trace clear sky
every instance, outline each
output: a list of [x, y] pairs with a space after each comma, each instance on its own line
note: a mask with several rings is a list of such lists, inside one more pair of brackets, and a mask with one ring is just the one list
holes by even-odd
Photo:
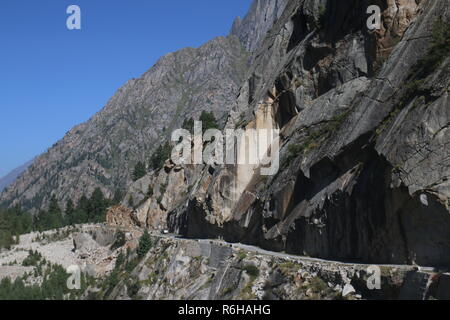
[[[0, 0], [0, 177], [46, 150], [75, 125], [87, 120], [104, 106], [117, 89], [129, 79], [138, 77], [152, 66], [160, 56], [187, 46], [196, 47], [217, 36], [227, 35], [236, 16], [244, 16], [250, 6], [251, 0], [77, 0]], [[66, 21], [69, 16], [66, 12], [67, 7], [74, 4], [81, 8], [81, 30], [67, 30]]]

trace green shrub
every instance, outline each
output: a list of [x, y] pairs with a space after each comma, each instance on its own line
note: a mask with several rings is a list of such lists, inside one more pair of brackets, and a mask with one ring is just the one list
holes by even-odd
[[138, 281], [134, 281], [133, 283], [128, 285], [127, 288], [127, 292], [128, 296], [134, 300], [136, 300], [140, 297], [138, 297], [138, 293], [141, 288], [141, 286]]
[[252, 265], [247, 265], [243, 267], [245, 268], [243, 269], [247, 272], [246, 273], [253, 277], [258, 277], [259, 275], [259, 270], [256, 266]]
[[242, 253], [239, 253], [238, 258], [240, 260], [244, 260], [247, 256], [248, 255], [244, 252], [240, 252]]
[[199, 119], [202, 123], [203, 131], [205, 131], [211, 129], [218, 129], [218, 126], [217, 121], [213, 113], [211, 112], [203, 111]]
[[152, 246], [152, 242], [149, 234], [147, 230], [145, 230], [139, 241], [137, 252], [139, 258], [143, 258], [148, 252], [151, 248]]
[[124, 256], [123, 252], [120, 252], [116, 260], [115, 264], [115, 268], [116, 270], [120, 269], [120, 268], [123, 264], [125, 261], [125, 254]]
[[288, 156], [290, 159], [294, 159], [298, 157], [302, 152], [304, 148], [303, 145], [297, 144], [290, 144], [288, 147]]
[[139, 161], [135, 166], [133, 171], [132, 176], [133, 181], [136, 181], [140, 179], [146, 175], [147, 171], [145, 164]]
[[193, 118], [188, 118], [190, 119], [185, 119], [182, 125], [182, 129], [188, 130], [191, 134], [193, 133], [194, 123], [194, 122]]
[[130, 208], [131, 207], [134, 208], [134, 200], [132, 195], [130, 195], [128, 200], [128, 204]]
[[318, 10], [317, 28], [319, 29], [323, 29], [325, 26], [327, 10], [325, 6], [321, 4], [320, 3]]
[[149, 184], [148, 190], [146, 195], [149, 199], [150, 198], [153, 196], [154, 192], [153, 187], [150, 185]]
[[165, 161], [169, 159], [171, 155], [171, 151], [172, 149], [169, 143], [167, 142], [164, 144], [159, 146], [156, 150], [152, 156], [150, 160], [150, 168], [156, 171], [161, 169], [164, 165]]
[[37, 266], [42, 258], [42, 256], [38, 251], [34, 251], [30, 250], [29, 253], [29, 255], [23, 260], [22, 265], [23, 266], [27, 267], [32, 266]]
[[136, 267], [138, 265], [139, 261], [138, 259], [134, 259], [130, 261], [125, 265], [125, 271], [129, 273], [133, 271]]

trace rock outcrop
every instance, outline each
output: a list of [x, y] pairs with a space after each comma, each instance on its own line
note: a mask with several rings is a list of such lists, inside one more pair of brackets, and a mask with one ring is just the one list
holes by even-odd
[[106, 223], [111, 226], [116, 227], [132, 227], [137, 225], [138, 223], [132, 211], [128, 208], [121, 205], [118, 205], [111, 208], [109, 208], [106, 217]]
[[[448, 34], [450, 9], [447, 1], [383, 1], [383, 26], [380, 32], [370, 32], [366, 26], [368, 1], [288, 1], [285, 10], [258, 49], [247, 80], [242, 87], [236, 108], [232, 110], [226, 126], [249, 128], [257, 121], [259, 108], [268, 105], [273, 128], [281, 130], [280, 172], [268, 178], [249, 167], [207, 167], [185, 205], [169, 213], [169, 223], [172, 230], [193, 238], [209, 238], [222, 237], [228, 241], [255, 244], [268, 249], [337, 260], [443, 266], [450, 266], [449, 161], [448, 53]], [[239, 188], [238, 198], [229, 197], [229, 189]]]
[[367, 265], [349, 264], [270, 255], [230, 246], [217, 242], [153, 238], [153, 247], [147, 255], [128, 276], [122, 276], [123, 280], [104, 298], [109, 299], [129, 300], [134, 299], [162, 300], [318, 300], [344, 299], [348, 300], [369, 299], [415, 299], [420, 300], [432, 297], [436, 299], [445, 299], [449, 283], [449, 275], [424, 272], [405, 266], [379, 266], [381, 290], [369, 290], [367, 284], [372, 273]]

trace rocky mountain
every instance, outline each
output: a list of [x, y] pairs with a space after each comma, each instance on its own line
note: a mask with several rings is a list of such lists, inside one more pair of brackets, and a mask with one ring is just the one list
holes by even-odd
[[[110, 195], [118, 185], [128, 190], [122, 203], [107, 210], [106, 225], [94, 226], [95, 230], [72, 235], [75, 246], [69, 259], [89, 259], [89, 272], [110, 277], [120, 275], [109, 289], [104, 286], [94, 288], [93, 296], [109, 299], [278, 299], [390, 298], [425, 299], [429, 297], [448, 299], [450, 255], [450, 111], [448, 98], [450, 58], [450, 3], [446, 0], [265, 0], [255, 0], [247, 16], [236, 20], [229, 37], [215, 39], [197, 49], [188, 48], [164, 57], [140, 79], [131, 81], [118, 91], [105, 108], [88, 122], [77, 127], [34, 163], [0, 198], [10, 204], [22, 202], [33, 208], [46, 203], [46, 194], [54, 192], [60, 200], [77, 196], [99, 185]], [[238, 148], [234, 156], [235, 164], [176, 164], [168, 158], [162, 169], [150, 172], [131, 184], [129, 176], [134, 163], [148, 159], [157, 146], [168, 139], [170, 132], [189, 117], [197, 117], [202, 110], [212, 110], [219, 119], [220, 128], [243, 130], [237, 141], [244, 143], [253, 129], [279, 130], [280, 136], [261, 147], [263, 154], [278, 155], [275, 142], [279, 143], [279, 168], [273, 175], [264, 175], [264, 165], [238, 163], [249, 155], [246, 148]], [[368, 264], [380, 268], [383, 291], [372, 291], [367, 288]], [[367, 27], [367, 7], [376, 4], [381, 10], [381, 25], [373, 31]], [[147, 254], [140, 257], [136, 252], [143, 229], [150, 229], [152, 236]], [[116, 267], [118, 256], [127, 252], [126, 266]]]
[[110, 100], [105, 107], [88, 121], [75, 127], [45, 153], [36, 159], [33, 165], [5, 192], [0, 195], [0, 203], [10, 206], [20, 203], [23, 207], [32, 211], [46, 206], [53, 193], [63, 205], [68, 198], [76, 201], [83, 193], [90, 194], [99, 186], [107, 196], [111, 196], [118, 190], [127, 190], [131, 182], [131, 173], [138, 160], [148, 164], [150, 158], [160, 144], [168, 141], [173, 130], [180, 128], [184, 120], [189, 118], [198, 119], [203, 110], [212, 111], [221, 124], [224, 124], [229, 112], [235, 105], [240, 86], [244, 79], [249, 66], [249, 58], [282, 11], [286, 1], [282, 0], [272, 1], [256, 0], [244, 19], [237, 19], [228, 37], [219, 37], [210, 41], [199, 48], [186, 48], [163, 57], [148, 71], [139, 78], [128, 81]]
[[[30, 207], [46, 204], [47, 194], [55, 193], [61, 201], [100, 186], [110, 195], [116, 186], [128, 186], [131, 168], [137, 160], [146, 160], [158, 144], [187, 117], [198, 115], [201, 110], [213, 110], [226, 128], [268, 128], [281, 130], [280, 170], [275, 176], [261, 176], [259, 167], [246, 165], [222, 166], [177, 166], [168, 161], [162, 170], [150, 173], [132, 185], [120, 208], [115, 209], [133, 223], [149, 228], [167, 228], [189, 237], [202, 238], [222, 237], [230, 241], [254, 244], [268, 249], [325, 258], [368, 262], [443, 265], [450, 263], [449, 201], [448, 94], [448, 35], [449, 7], [447, 1], [380, 1], [382, 24], [377, 31], [368, 30], [366, 10], [372, 1], [349, 1], [339, 4], [334, 1], [293, 0], [289, 1], [255, 1], [247, 17], [235, 22], [230, 37], [215, 39], [196, 50], [189, 48], [167, 55], [139, 79], [132, 80], [119, 90], [106, 107], [88, 122], [77, 127], [34, 163], [1, 197], [10, 204], [21, 202]], [[269, 30], [266, 36], [253, 30]], [[254, 51], [250, 56], [243, 47]]]
[[[154, 229], [168, 228], [173, 232], [192, 238], [222, 238], [228, 241], [252, 244], [271, 250], [329, 259], [373, 263], [389, 263], [446, 266], [450, 265], [450, 193], [449, 104], [448, 99], [449, 75], [449, 23], [450, 7], [447, 1], [377, 1], [382, 11], [382, 26], [373, 32], [367, 28], [367, 9], [371, 1], [333, 1], [293, 0], [287, 2], [285, 9], [253, 55], [246, 80], [242, 83], [237, 100], [227, 119], [226, 128], [257, 129], [268, 128], [281, 130], [280, 170], [273, 176], [262, 176], [258, 166], [245, 165], [223, 166], [176, 166], [167, 161], [164, 170], [147, 176], [133, 185], [128, 195], [139, 199], [139, 204], [129, 207], [125, 200], [122, 209], [115, 208], [126, 217], [123, 221]], [[152, 195], [148, 196], [148, 185], [152, 186]]]
[[198, 118], [203, 109], [211, 111], [223, 122], [230, 108], [234, 105], [239, 86], [247, 69], [247, 54], [236, 36], [217, 38], [198, 48], [187, 48], [164, 56], [147, 72], [138, 79], [130, 80], [115, 94], [104, 108], [87, 122], [77, 126], [68, 132], [65, 137], [37, 159], [19, 179], [13, 183], [9, 189], [1, 195], [0, 200], [11, 205], [21, 203], [24, 208], [39, 208], [46, 205], [52, 193], [62, 202], [70, 198], [77, 200], [83, 193], [90, 194], [97, 187], [101, 187], [105, 194], [111, 196], [117, 187], [125, 189], [129, 183], [133, 167], [139, 160], [148, 163], [153, 151], [163, 142], [169, 138], [172, 130], [179, 128], [186, 117]]
[[25, 172], [28, 167], [32, 164], [34, 160], [31, 160], [26, 163], [13, 170], [9, 173], [0, 179], [0, 192], [1, 192], [10, 185], [24, 172]]
[[[268, 249], [324, 258], [370, 262], [433, 265], [450, 265], [449, 175], [450, 171], [448, 77], [449, 61], [449, 3], [445, 1], [384, 1], [383, 24], [385, 29], [372, 33], [367, 31], [365, 11], [370, 1], [328, 1], [321, 7], [318, 1], [290, 1], [284, 13], [266, 38], [250, 71], [249, 86], [243, 86], [240, 95], [245, 97], [236, 109], [249, 115], [245, 127], [259, 127], [258, 109], [272, 117], [272, 126], [282, 131], [281, 167], [279, 174], [265, 179], [251, 168], [222, 168], [204, 176], [191, 195], [187, 206], [174, 214], [171, 227], [191, 237], [223, 237], [228, 240], [256, 244]], [[225, 190], [237, 186], [243, 193], [235, 199], [226, 196]], [[230, 124], [240, 124], [230, 117]]]

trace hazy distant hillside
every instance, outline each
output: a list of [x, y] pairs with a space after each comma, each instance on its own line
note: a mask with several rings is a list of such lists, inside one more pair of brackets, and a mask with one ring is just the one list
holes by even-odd
[[33, 159], [13, 170], [9, 173], [0, 179], [0, 192], [2, 191], [17, 179], [33, 162], [35, 160]]

